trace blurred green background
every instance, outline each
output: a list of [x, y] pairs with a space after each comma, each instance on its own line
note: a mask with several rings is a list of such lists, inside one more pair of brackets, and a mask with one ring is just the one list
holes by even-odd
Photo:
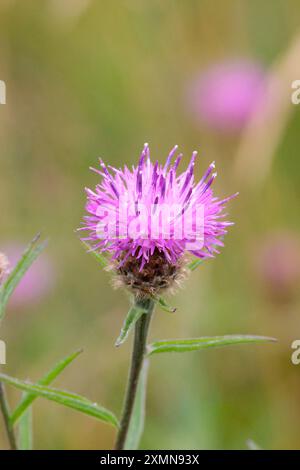
[[[100, 0], [0, 1], [0, 79], [5, 81], [7, 89], [6, 105], [0, 105], [0, 207], [1, 219], [0, 248], [11, 242], [26, 244], [40, 229], [50, 240], [45, 255], [52, 260], [55, 280], [51, 292], [37, 302], [11, 309], [1, 327], [0, 336], [7, 344], [7, 365], [0, 370], [13, 376], [36, 380], [59, 359], [80, 346], [85, 351], [56, 382], [58, 386], [84, 395], [119, 413], [125, 386], [131, 342], [116, 350], [113, 346], [129, 304], [125, 294], [110, 287], [108, 276], [84, 250], [75, 232], [84, 214], [84, 186], [94, 187], [98, 178], [87, 169], [95, 165], [99, 156], [114, 166], [135, 163], [144, 143], [149, 141], [152, 155], [162, 161], [176, 143], [184, 153], [184, 166], [195, 148], [201, 153], [196, 171], [198, 178], [212, 160], [216, 160], [218, 175], [214, 190], [222, 197], [240, 190], [240, 197], [229, 205], [230, 219], [236, 223], [226, 238], [226, 246], [215, 260], [205, 262], [170, 302], [179, 308], [174, 316], [157, 310], [151, 333], [153, 339], [246, 333], [274, 336], [280, 340], [276, 345], [251, 345], [179, 355], [166, 355], [153, 357], [149, 376], [146, 425], [141, 448], [244, 449], [249, 437], [265, 448], [300, 449], [300, 367], [291, 363], [291, 342], [300, 337], [299, 283], [282, 296], [275, 293], [256, 267], [262, 247], [273, 233], [290, 233], [299, 240], [299, 177], [300, 109], [290, 103], [291, 80], [300, 79], [296, 61], [294, 73], [289, 70], [283, 87], [286, 112], [274, 112], [272, 126], [260, 127], [266, 142], [277, 141], [270, 155], [260, 155], [261, 136], [253, 144], [255, 148], [246, 161], [240, 156], [244, 132], [229, 136], [198, 125], [186, 109], [186, 87], [196, 74], [211, 63], [238, 57], [258, 60], [272, 77], [281, 71], [299, 29], [299, 2], [295, 0], [229, 0], [225, 2], [208, 0]], [[35, 449], [104, 449], [113, 446], [114, 432], [111, 427], [39, 398], [34, 405]], [[9, 390], [10, 403], [15, 403], [19, 394]], [[8, 446], [0, 428], [0, 448]], [[282, 122], [281, 131], [276, 134], [276, 122]], [[239, 172], [239, 159], [243, 160], [244, 172]], [[299, 262], [296, 252], [290, 262]], [[245, 178], [249, 170], [255, 178]]]

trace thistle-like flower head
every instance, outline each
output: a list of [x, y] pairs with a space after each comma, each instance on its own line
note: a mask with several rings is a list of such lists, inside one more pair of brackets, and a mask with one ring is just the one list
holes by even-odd
[[138, 289], [149, 285], [153, 292], [170, 286], [171, 281], [177, 280], [179, 271], [183, 263], [183, 255], [188, 252], [200, 258], [213, 257], [223, 245], [222, 239], [231, 223], [224, 220], [224, 208], [226, 203], [232, 196], [221, 200], [214, 196], [211, 187], [216, 176], [214, 163], [211, 164], [199, 182], [194, 181], [194, 168], [197, 152], [193, 153], [186, 171], [178, 174], [178, 168], [182, 155], [177, 155], [177, 145], [171, 150], [164, 165], [151, 162], [148, 144], [145, 144], [137, 166], [133, 166], [131, 170], [126, 166], [121, 170], [106, 165], [100, 159], [100, 169], [91, 169], [101, 176], [101, 181], [94, 190], [86, 189], [87, 197], [86, 211], [90, 214], [85, 217], [83, 230], [89, 230], [89, 236], [83, 239], [90, 242], [95, 250], [110, 253], [120, 275], [126, 279], [126, 284]]

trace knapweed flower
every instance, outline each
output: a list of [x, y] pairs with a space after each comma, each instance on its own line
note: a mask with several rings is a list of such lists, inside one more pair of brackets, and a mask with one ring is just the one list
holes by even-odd
[[241, 60], [239, 61], [229, 61], [213, 65], [201, 73], [194, 81], [188, 91], [188, 96], [189, 107], [197, 120], [214, 130], [225, 132], [236, 132], [242, 129], [254, 112], [263, 104], [266, 94], [266, 75], [259, 63], [247, 60]]
[[[42, 254], [31, 266], [22, 278], [11, 296], [9, 303], [9, 307], [13, 309], [18, 309], [28, 305], [32, 305], [38, 302], [42, 298], [48, 294], [53, 286], [55, 277], [53, 264], [50, 258], [46, 254]], [[20, 259], [24, 250], [24, 246], [18, 242], [9, 242], [2, 247], [9, 261], [12, 270], [15, 266]]]
[[0, 285], [1, 285], [9, 271], [9, 262], [7, 258], [4, 254], [0, 252]]
[[131, 170], [125, 165], [123, 169], [117, 169], [106, 165], [100, 159], [100, 169], [91, 169], [101, 176], [101, 181], [94, 190], [86, 189], [87, 197], [86, 211], [90, 214], [84, 217], [84, 226], [79, 230], [89, 230], [89, 235], [82, 239], [92, 244], [93, 249], [110, 254], [115, 270], [123, 284], [135, 291], [152, 295], [177, 283], [185, 273], [185, 254], [190, 253], [199, 258], [213, 257], [223, 245], [222, 239], [231, 223], [224, 220], [224, 208], [226, 203], [232, 196], [221, 200], [213, 195], [212, 184], [216, 176], [214, 163], [211, 164], [199, 182], [195, 182], [194, 169], [197, 153], [195, 151], [186, 170], [178, 175], [178, 168], [182, 155], [176, 157], [177, 145], [172, 149], [164, 165], [151, 162], [148, 144], [145, 144], [137, 166], [133, 166]]

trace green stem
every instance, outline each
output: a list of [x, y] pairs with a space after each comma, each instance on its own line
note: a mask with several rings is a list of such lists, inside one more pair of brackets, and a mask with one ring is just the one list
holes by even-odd
[[16, 439], [13, 428], [10, 423], [9, 417], [10, 415], [9, 406], [7, 400], [4, 386], [2, 382], [0, 382], [0, 407], [2, 412], [4, 423], [6, 430], [11, 450], [17, 450], [17, 444]]
[[131, 363], [127, 387], [119, 429], [115, 445], [115, 450], [123, 450], [126, 440], [134, 405], [137, 389], [139, 379], [142, 368], [145, 355], [147, 337], [151, 318], [154, 307], [154, 301], [148, 297], [147, 299], [136, 301], [137, 305], [146, 309], [147, 313], [143, 314], [137, 322], [136, 322], [133, 348], [132, 352]]

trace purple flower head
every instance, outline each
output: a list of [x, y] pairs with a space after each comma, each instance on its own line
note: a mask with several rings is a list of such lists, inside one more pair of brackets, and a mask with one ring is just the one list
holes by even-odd
[[210, 67], [197, 78], [191, 87], [189, 99], [190, 107], [193, 113], [199, 121], [205, 124], [210, 128], [225, 132], [232, 132], [239, 131], [247, 122], [253, 113], [263, 104], [265, 97], [265, 89], [266, 85], [265, 74], [261, 66], [254, 62], [242, 60], [244, 61], [228, 62], [221, 63]]
[[101, 176], [101, 181], [94, 190], [86, 189], [87, 197], [86, 211], [90, 214], [85, 219], [83, 230], [88, 230], [90, 235], [82, 240], [91, 242], [95, 250], [110, 253], [123, 273], [134, 270], [144, 273], [150, 278], [159, 263], [163, 260], [165, 268], [169, 266], [171, 272], [173, 266], [177, 264], [186, 251], [200, 258], [213, 257], [223, 243], [222, 239], [231, 223], [224, 220], [224, 209], [226, 202], [233, 196], [220, 200], [213, 195], [212, 184], [216, 176], [214, 163], [211, 164], [199, 182], [195, 182], [194, 169], [197, 153], [194, 151], [187, 169], [178, 175], [178, 168], [182, 155], [177, 155], [177, 145], [172, 149], [164, 165], [151, 162], [148, 144], [145, 144], [137, 166], [133, 166], [131, 170], [126, 166], [122, 169], [107, 167], [100, 159], [100, 169], [92, 169]]

